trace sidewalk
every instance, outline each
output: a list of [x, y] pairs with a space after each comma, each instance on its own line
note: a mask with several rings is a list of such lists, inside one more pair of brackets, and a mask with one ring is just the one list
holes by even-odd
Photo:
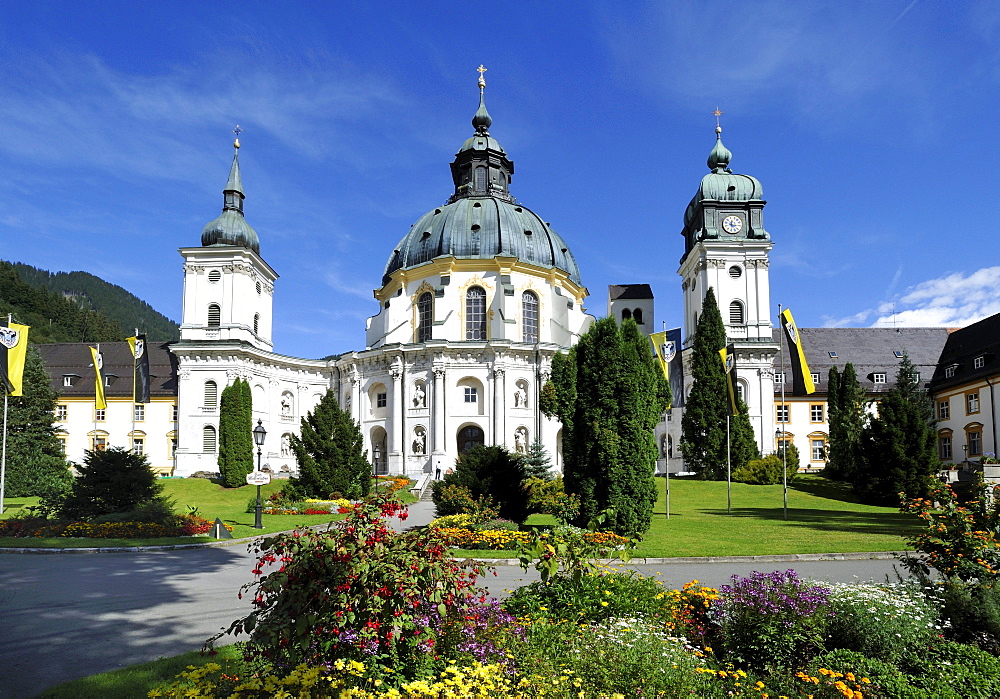
[[407, 506], [408, 516], [406, 520], [402, 521], [395, 517], [390, 520], [390, 525], [395, 531], [400, 532], [415, 527], [425, 526], [431, 522], [434, 518], [435, 510], [435, 504], [431, 501], [418, 501]]

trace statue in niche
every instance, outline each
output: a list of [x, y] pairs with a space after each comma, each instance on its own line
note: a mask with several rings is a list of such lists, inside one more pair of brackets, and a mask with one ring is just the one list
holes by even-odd
[[514, 407], [523, 408], [527, 407], [527, 395], [526, 391], [523, 386], [519, 385], [516, 389], [514, 393]]
[[423, 388], [422, 384], [416, 384], [414, 392], [413, 403], [414, 408], [421, 408], [425, 407], [425, 392]]
[[527, 432], [525, 428], [521, 427], [515, 431], [515, 452], [521, 454], [525, 454], [526, 452]]
[[280, 404], [281, 412], [282, 417], [291, 417], [292, 413], [291, 402], [290, 398], [286, 395], [282, 395]]
[[426, 436], [424, 430], [418, 430], [412, 445], [412, 451], [414, 455], [422, 455], [425, 453], [426, 445]]
[[282, 457], [290, 457], [291, 453], [290, 436], [287, 434], [283, 434], [281, 438], [281, 442], [280, 451]]

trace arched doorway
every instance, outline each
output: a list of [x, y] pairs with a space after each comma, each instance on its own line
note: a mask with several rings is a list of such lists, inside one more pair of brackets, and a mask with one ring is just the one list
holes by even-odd
[[373, 468], [373, 474], [378, 475], [384, 475], [388, 474], [388, 465], [386, 445], [387, 437], [386, 430], [380, 426], [376, 426], [371, 431], [370, 435], [372, 448], [369, 454]]
[[467, 452], [476, 446], [482, 445], [486, 442], [483, 430], [479, 427], [475, 425], [468, 425], [460, 430], [458, 434], [458, 450], [459, 454]]

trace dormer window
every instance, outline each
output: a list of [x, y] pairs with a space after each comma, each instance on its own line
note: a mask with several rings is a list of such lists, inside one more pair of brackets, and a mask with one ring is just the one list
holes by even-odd
[[945, 378], [953, 378], [959, 365], [957, 364], [953, 364], [945, 367]]
[[829, 351], [828, 354], [831, 359], [837, 359], [839, 354], [835, 351]]
[[887, 373], [872, 373], [872, 380], [874, 384], [885, 384], [887, 381]]
[[981, 355], [974, 359], [974, 369], [980, 369], [984, 367], [985, 363], [985, 356]]
[[898, 359], [902, 359], [904, 356], [904, 352], [898, 350], [893, 352], [894, 356]]

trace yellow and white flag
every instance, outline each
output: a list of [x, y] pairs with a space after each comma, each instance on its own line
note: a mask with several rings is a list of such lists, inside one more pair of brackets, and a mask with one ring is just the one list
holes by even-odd
[[95, 370], [95, 407], [99, 410], [106, 409], [107, 405], [105, 397], [103, 377], [102, 378], [103, 359], [101, 354], [98, 349], [90, 347], [93, 363]]
[[724, 348], [718, 351], [725, 371], [728, 397], [730, 406], [730, 413], [733, 417], [739, 414], [737, 396], [735, 388], [736, 374], [734, 367], [734, 355], [728, 351], [728, 348]]
[[650, 337], [653, 344], [656, 355], [665, 378], [669, 381], [669, 362], [673, 359], [674, 353], [672, 345], [668, 345], [667, 336], [667, 331], [652, 333]]
[[786, 309], [781, 312], [781, 323], [788, 335], [791, 345], [794, 345], [796, 352], [793, 364], [793, 370], [797, 368], [806, 394], [811, 394], [815, 392], [815, 387], [802, 345], [801, 338], [793, 319], [789, 309]]
[[27, 352], [29, 326], [2, 321], [0, 325], [0, 384], [8, 396], [22, 396], [24, 366]]

